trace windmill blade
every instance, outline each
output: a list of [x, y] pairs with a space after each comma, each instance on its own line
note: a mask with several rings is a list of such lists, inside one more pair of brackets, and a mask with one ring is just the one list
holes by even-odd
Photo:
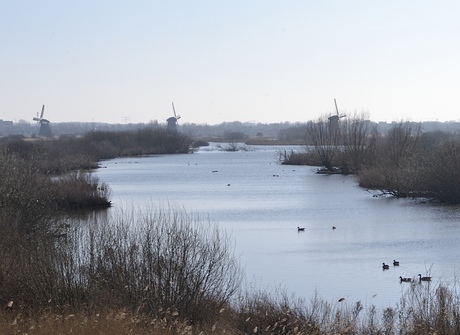
[[42, 108], [41, 112], [40, 119], [42, 119], [44, 114], [45, 105], [43, 105]]
[[339, 113], [336, 101], [335, 97], [334, 100], [334, 101], [336, 109], [337, 116], [339, 116]]
[[177, 119], [175, 108], [174, 104], [172, 101], [172, 106], [174, 114], [174, 117]]

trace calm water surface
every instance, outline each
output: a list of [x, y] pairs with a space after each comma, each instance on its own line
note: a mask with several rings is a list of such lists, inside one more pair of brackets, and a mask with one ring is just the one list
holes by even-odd
[[[208, 217], [231, 234], [235, 241], [236, 251], [246, 272], [247, 280], [262, 288], [281, 288], [300, 297], [311, 298], [315, 292], [330, 302], [343, 297], [350, 302], [360, 301], [366, 305], [391, 306], [398, 302], [408, 285], [399, 283], [399, 276], [414, 277], [419, 273], [433, 276], [432, 286], [440, 282], [453, 283], [459, 270], [460, 241], [460, 208], [435, 205], [413, 201], [377, 197], [358, 186], [354, 176], [316, 175], [312, 167], [280, 165], [278, 159], [280, 150], [301, 149], [296, 147], [250, 146], [248, 151], [226, 152], [215, 143], [192, 154], [117, 159], [102, 162], [103, 167], [96, 172], [101, 181], [108, 183], [112, 189], [112, 200], [116, 208], [146, 207], [168, 203], [182, 207], [187, 211]], [[390, 265], [390, 270], [382, 271], [382, 261]], [[401, 261], [399, 268], [391, 265], [394, 259]], [[297, 226], [306, 227], [304, 232], [297, 232]]]

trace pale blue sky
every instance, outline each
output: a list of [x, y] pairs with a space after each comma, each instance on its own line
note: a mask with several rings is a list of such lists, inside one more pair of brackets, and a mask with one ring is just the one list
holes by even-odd
[[303, 122], [333, 113], [335, 97], [341, 112], [350, 113], [366, 111], [374, 121], [425, 120], [460, 120], [460, 1], [350, 1], [268, 0], [240, 1], [198, 0], [192, 1], [40, 0], [3, 0], [0, 14], [1, 66], [0, 93], [2, 105], [0, 119], [18, 121], [22, 119], [29, 121], [46, 105], [45, 117], [52, 122], [79, 121], [83, 122], [142, 123], [157, 120], [162, 123], [172, 114], [171, 101], [175, 105], [182, 122], [215, 124], [226, 121]]

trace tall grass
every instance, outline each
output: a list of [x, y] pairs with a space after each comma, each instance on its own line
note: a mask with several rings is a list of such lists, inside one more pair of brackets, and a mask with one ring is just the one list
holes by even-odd
[[378, 309], [373, 305], [365, 309], [361, 302], [348, 302], [344, 301], [330, 302], [324, 300], [314, 293], [310, 300], [296, 298], [281, 291], [269, 293], [265, 292], [249, 293], [241, 300], [236, 316], [238, 321], [236, 328], [246, 333], [271, 334], [399, 334], [415, 335], [436, 334], [450, 335], [460, 334], [460, 313], [459, 296], [455, 285], [448, 286], [443, 284], [421, 283], [415, 281], [401, 298], [399, 303], [393, 307]]

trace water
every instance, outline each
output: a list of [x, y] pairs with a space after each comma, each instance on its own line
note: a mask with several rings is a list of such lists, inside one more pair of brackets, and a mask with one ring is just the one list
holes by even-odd
[[[302, 147], [251, 146], [248, 151], [229, 152], [221, 150], [216, 143], [193, 154], [156, 156], [141, 158], [124, 158], [101, 162], [104, 167], [96, 172], [101, 181], [108, 183], [112, 189], [113, 208], [151, 207], [151, 204], [170, 204], [179, 206], [190, 212], [208, 217], [232, 235], [236, 245], [236, 255], [240, 257], [248, 281], [260, 288], [281, 289], [307, 299], [316, 293], [328, 301], [336, 301], [342, 297], [351, 302], [361, 301], [364, 305], [393, 306], [398, 302], [408, 285], [399, 283], [399, 276], [416, 277], [419, 273], [433, 276], [432, 284], [454, 282], [459, 268], [460, 208], [421, 203], [417, 201], [377, 197], [358, 186], [354, 176], [328, 175], [316, 175], [313, 167], [280, 165], [278, 159], [280, 150], [298, 149]], [[382, 271], [382, 262], [390, 264], [390, 270]], [[400, 261], [399, 268], [392, 265], [393, 259]], [[305, 232], [298, 232], [296, 227], [305, 227]]]

